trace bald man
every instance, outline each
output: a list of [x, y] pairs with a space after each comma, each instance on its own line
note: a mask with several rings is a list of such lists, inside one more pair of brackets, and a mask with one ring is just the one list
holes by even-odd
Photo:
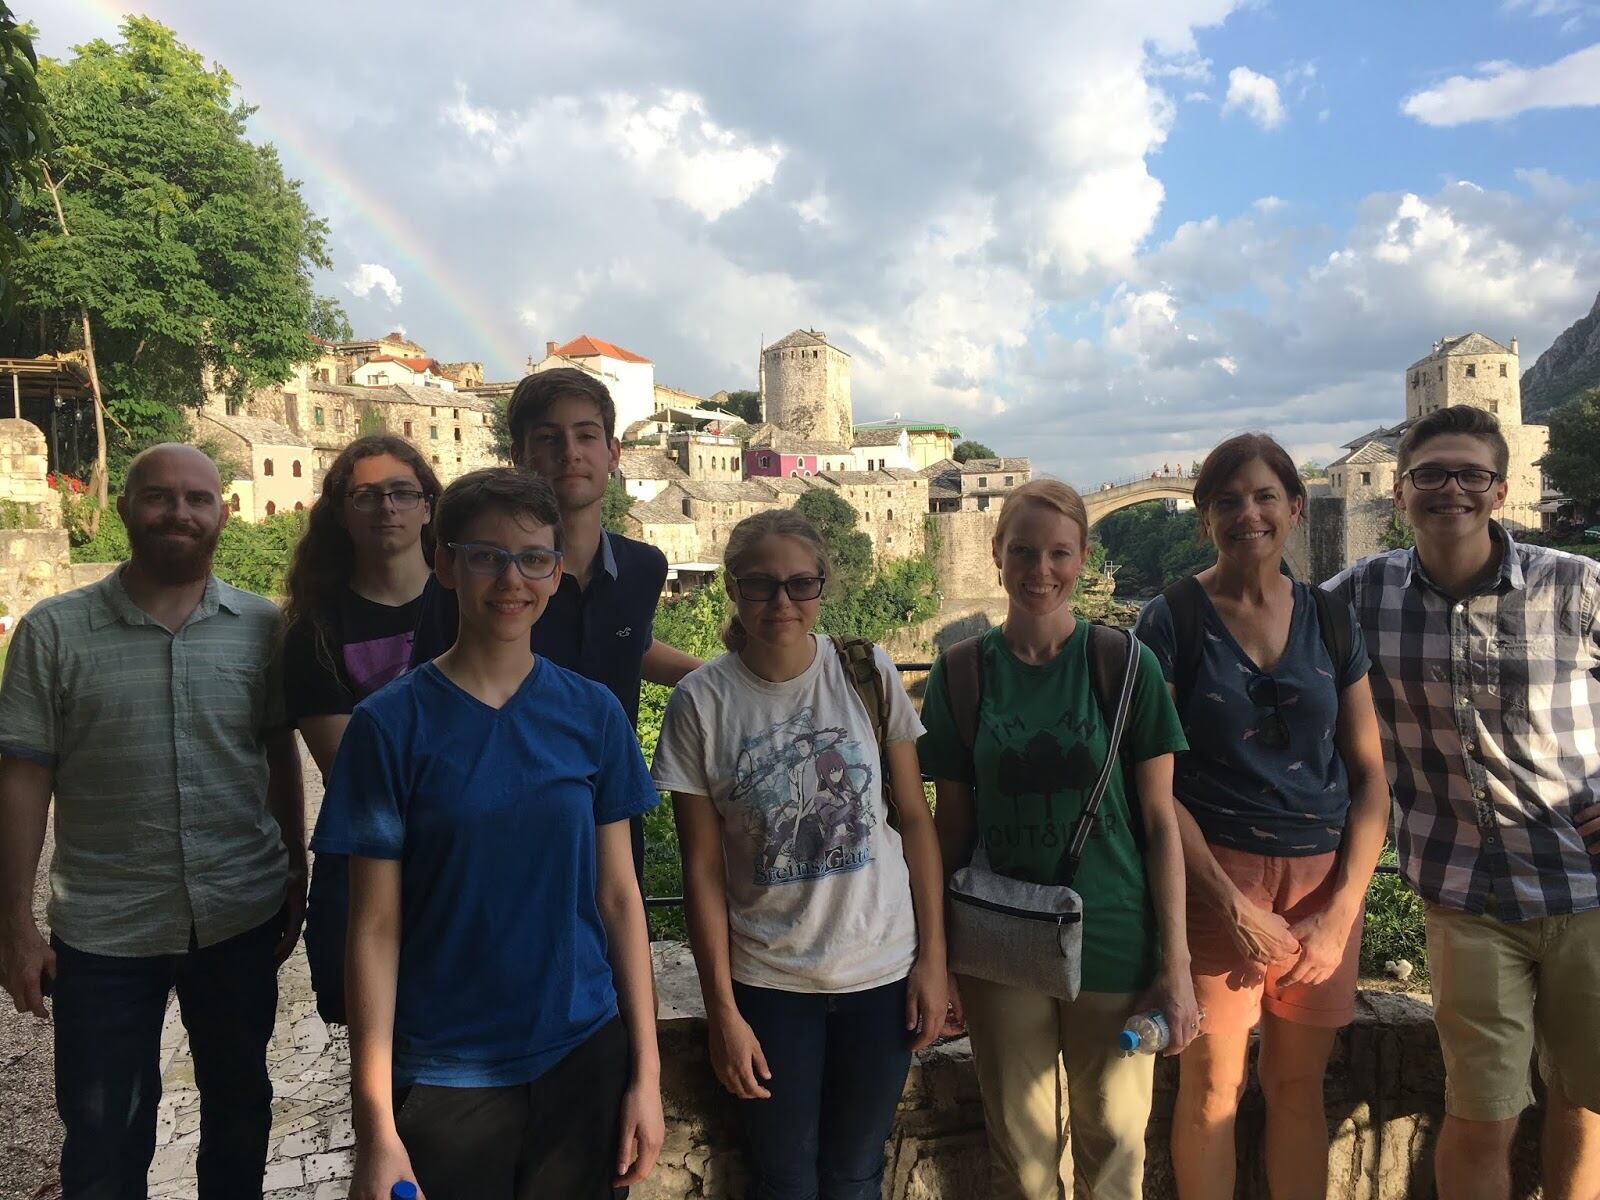
[[[279, 618], [275, 604], [217, 581], [210, 567], [227, 514], [215, 465], [194, 447], [166, 443], [137, 456], [116, 506], [132, 547], [130, 559], [101, 582], [40, 602], [17, 625], [0, 684], [0, 979], [19, 1013], [53, 1010], [57, 1107], [66, 1129], [60, 1175], [64, 1200], [125, 1200], [146, 1197], [160, 1091], [159, 1044], [166, 1003], [175, 988], [189, 1038], [202, 1105], [197, 1194], [203, 1200], [260, 1197], [272, 1111], [265, 1054], [275, 1018], [277, 968], [297, 940], [305, 898], [305, 835], [299, 761], [271, 667]], [[33, 921], [31, 899], [52, 793], [57, 803], [47, 941]]]

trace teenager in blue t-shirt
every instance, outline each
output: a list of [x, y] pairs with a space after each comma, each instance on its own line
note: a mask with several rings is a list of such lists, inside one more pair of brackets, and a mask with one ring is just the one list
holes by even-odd
[[353, 1200], [385, 1200], [397, 1180], [415, 1180], [430, 1200], [506, 1200], [545, 1197], [597, 1200], [648, 1175], [664, 1138], [647, 933], [630, 850], [628, 821], [658, 800], [622, 706], [604, 688], [532, 654], [528, 634], [561, 578], [560, 518], [549, 483], [512, 469], [491, 469], [467, 474], [445, 490], [436, 515], [438, 577], [459, 600], [459, 635], [452, 649], [358, 704], [338, 751], [314, 842], [316, 849], [351, 856], [348, 974], [356, 1155]]

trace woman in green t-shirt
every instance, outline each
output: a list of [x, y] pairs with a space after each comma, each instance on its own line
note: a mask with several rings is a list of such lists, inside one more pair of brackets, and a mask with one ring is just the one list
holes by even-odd
[[[1082, 990], [1075, 1001], [968, 977], [952, 979], [952, 1003], [969, 1024], [1000, 1196], [1055, 1200], [1062, 1173], [1061, 1117], [1070, 1120], [1073, 1177], [1098, 1200], [1134, 1200], [1142, 1194], [1145, 1136], [1152, 1095], [1153, 1059], [1146, 1054], [1123, 1059], [1115, 1041], [1129, 1015], [1154, 1008], [1165, 1014], [1173, 1034], [1168, 1054], [1179, 1052], [1199, 1029], [1185, 933], [1182, 860], [1172, 794], [1173, 755], [1187, 746], [1155, 656], [1141, 647], [1133, 702], [1124, 736], [1124, 760], [1133, 762], [1139, 802], [1131, 807], [1121, 769], [1114, 770], [1072, 885], [1083, 897]], [[981, 835], [994, 871], [1031, 882], [1060, 883], [1066, 846], [1105, 759], [1108, 730], [1092, 687], [1087, 654], [1088, 626], [1076, 618], [1069, 602], [1087, 552], [1087, 517], [1079, 494], [1059, 481], [1037, 480], [1012, 491], [1000, 513], [992, 550], [1009, 600], [1005, 623], [984, 635], [979, 649], [983, 682], [975, 741], [970, 754], [956, 725], [943, 660], [935, 664], [927, 687], [918, 757], [937, 788], [936, 826], [947, 873], [967, 864]], [[1068, 1081], [1065, 1098], [1056, 1088], [1058, 1062], [1064, 1062]]]

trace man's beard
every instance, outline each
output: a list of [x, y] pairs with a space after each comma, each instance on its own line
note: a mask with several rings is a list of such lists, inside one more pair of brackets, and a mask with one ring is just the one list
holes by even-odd
[[[139, 528], [129, 527], [127, 531], [133, 560], [141, 570], [160, 583], [171, 586], [193, 583], [205, 578], [210, 574], [214, 552], [220, 535], [220, 526], [207, 531], [192, 525], [187, 526], [163, 522], [156, 525]], [[168, 539], [161, 535], [170, 532], [198, 533], [196, 537], [185, 539]]]

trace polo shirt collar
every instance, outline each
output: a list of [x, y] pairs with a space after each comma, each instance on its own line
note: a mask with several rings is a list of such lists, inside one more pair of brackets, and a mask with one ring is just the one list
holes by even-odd
[[[122, 573], [127, 566], [124, 562], [94, 586], [90, 611], [90, 626], [97, 629], [117, 620], [130, 625], [155, 624], [154, 620], [131, 600], [122, 583]], [[237, 616], [240, 608], [230, 591], [213, 574], [208, 577], [202, 598], [185, 624], [206, 619], [223, 609]]]
[[609, 535], [606, 531], [602, 530], [600, 537], [600, 564], [603, 570], [615, 581], [618, 577], [618, 567]]
[[[1488, 526], [1491, 537], [1500, 543], [1501, 553], [1498, 576], [1493, 587], [1484, 591], [1520, 590], [1525, 587], [1525, 577], [1516, 544], [1509, 531], [1499, 522], [1491, 519]], [[1414, 546], [1407, 551], [1405, 571], [1402, 586], [1409, 587], [1419, 581], [1436, 590], [1436, 586], [1428, 577]]]

